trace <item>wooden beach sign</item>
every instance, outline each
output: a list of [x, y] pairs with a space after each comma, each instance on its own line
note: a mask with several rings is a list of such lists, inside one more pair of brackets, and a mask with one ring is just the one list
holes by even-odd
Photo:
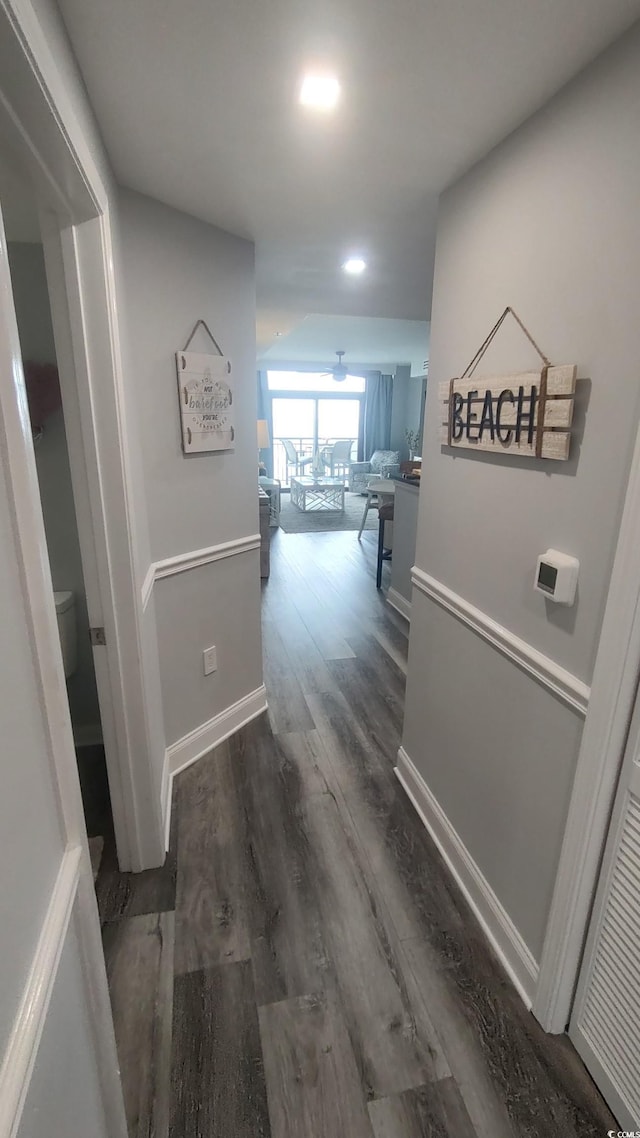
[[442, 411], [440, 440], [444, 446], [562, 461], [569, 458], [577, 369], [577, 365], [573, 365], [545, 366], [540, 370], [498, 377], [453, 379], [439, 384], [439, 398]]

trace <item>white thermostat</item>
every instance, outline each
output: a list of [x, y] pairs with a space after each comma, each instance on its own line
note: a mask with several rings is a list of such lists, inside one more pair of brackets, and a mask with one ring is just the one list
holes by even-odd
[[534, 584], [534, 588], [554, 602], [570, 606], [574, 602], [578, 578], [579, 566], [579, 561], [575, 558], [552, 549], [549, 550], [538, 558]]

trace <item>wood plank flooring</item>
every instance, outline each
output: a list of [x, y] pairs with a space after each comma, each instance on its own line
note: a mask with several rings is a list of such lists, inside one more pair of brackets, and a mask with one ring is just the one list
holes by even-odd
[[393, 772], [401, 732], [407, 659], [407, 628], [375, 589], [375, 534], [334, 533], [289, 535], [273, 533], [270, 580], [263, 585], [264, 657], [269, 711], [176, 778], [171, 848], [165, 868], [138, 876], [118, 874], [112, 847], [104, 853], [97, 889], [131, 1138], [507, 1138], [598, 1138], [617, 1127], [568, 1041], [545, 1036], [510, 986]]

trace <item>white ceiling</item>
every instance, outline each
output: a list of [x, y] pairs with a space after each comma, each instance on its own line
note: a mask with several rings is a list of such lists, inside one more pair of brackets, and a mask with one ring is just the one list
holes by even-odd
[[[268, 0], [59, 0], [118, 181], [257, 242], [258, 310], [289, 314], [292, 324], [308, 313], [426, 320], [429, 315], [438, 192], [540, 105], [640, 15], [639, 0]], [[344, 95], [335, 115], [315, 117], [296, 103], [300, 73], [313, 63], [332, 68], [340, 78]], [[362, 252], [370, 264], [363, 278], [346, 278], [339, 266], [349, 252]]]
[[267, 349], [258, 353], [260, 362], [272, 368], [289, 364], [317, 365], [321, 370], [337, 362], [336, 351], [342, 348], [345, 352], [345, 362], [350, 365], [370, 365], [394, 367], [398, 364], [411, 364], [413, 374], [422, 374], [423, 364], [429, 353], [429, 325], [425, 322], [385, 318], [314, 315], [307, 316], [287, 334], [273, 340]]

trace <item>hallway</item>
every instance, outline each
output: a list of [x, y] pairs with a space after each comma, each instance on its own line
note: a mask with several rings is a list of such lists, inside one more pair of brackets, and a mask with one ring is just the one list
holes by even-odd
[[263, 587], [264, 653], [269, 712], [176, 778], [171, 847], [165, 868], [135, 876], [118, 874], [112, 850], [105, 853], [97, 886], [130, 1134], [178, 1138], [420, 1138], [513, 1138], [519, 1136], [599, 1138], [616, 1125], [566, 1039], [544, 1036], [497, 964], [392, 770], [401, 735], [407, 651], [406, 627], [374, 589], [375, 534], [365, 534], [361, 545], [352, 533], [284, 535], [278, 530], [272, 539], [271, 578]]

